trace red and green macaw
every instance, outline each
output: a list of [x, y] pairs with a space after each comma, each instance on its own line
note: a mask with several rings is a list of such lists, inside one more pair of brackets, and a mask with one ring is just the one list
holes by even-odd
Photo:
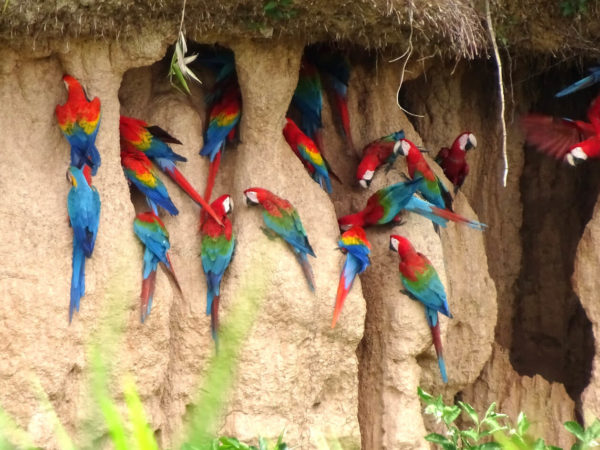
[[186, 158], [177, 154], [169, 147], [168, 143], [181, 145], [182, 143], [158, 126], [150, 126], [144, 121], [138, 119], [125, 116], [120, 116], [120, 139], [123, 145], [127, 145], [132, 146], [147, 156], [200, 206], [208, 212], [217, 221], [217, 216], [210, 206], [198, 192], [194, 188], [178, 169], [173, 161], [186, 161]]
[[589, 122], [568, 119], [564, 118], [560, 119], [549, 116], [534, 113], [524, 116], [521, 123], [525, 133], [527, 143], [541, 152], [558, 159], [565, 160], [568, 164], [575, 166], [589, 158], [595, 159], [600, 158], [600, 94], [592, 102], [587, 112]]
[[159, 262], [162, 262], [173, 278], [180, 293], [181, 289], [173, 268], [168, 251], [170, 248], [169, 235], [164, 224], [158, 216], [152, 211], [147, 212], [139, 213], [135, 218], [133, 227], [136, 235], [145, 246], [143, 261], [143, 274], [142, 289], [140, 297], [141, 305], [140, 316], [142, 324], [151, 311], [152, 304], [156, 281], [156, 273]]
[[317, 69], [313, 63], [309, 62], [307, 58], [303, 58], [301, 64], [298, 83], [292, 99], [292, 103], [298, 110], [301, 114], [301, 118], [300, 127], [305, 134], [314, 141], [321, 152], [324, 152], [321, 132], [322, 126], [322, 118], [321, 116], [323, 103], [321, 78]]
[[373, 178], [375, 171], [382, 165], [387, 163], [388, 171], [395, 161], [399, 153], [400, 144], [400, 140], [405, 138], [404, 130], [400, 130], [369, 143], [363, 150], [363, 156], [356, 171], [356, 177], [361, 187], [368, 188]]
[[92, 175], [96, 174], [101, 162], [101, 157], [95, 145], [96, 136], [100, 125], [101, 103], [97, 96], [90, 101], [81, 85], [74, 77], [64, 74], [63, 79], [68, 91], [68, 98], [65, 104], [56, 106], [55, 113], [61, 130], [69, 142], [71, 149], [71, 165], [81, 169], [85, 163], [90, 166]]
[[366, 227], [400, 221], [400, 214], [404, 209], [422, 215], [437, 224], [445, 227], [448, 221], [462, 223], [474, 229], [482, 230], [487, 226], [479, 222], [470, 220], [448, 210], [436, 206], [415, 196], [416, 192], [420, 190], [425, 181], [422, 177], [411, 181], [397, 183], [381, 189], [368, 198], [366, 207], [360, 212], [338, 218], [339, 225], [342, 230], [346, 230], [353, 226]]
[[217, 198], [211, 205], [224, 226], [220, 226], [212, 217], [205, 215], [200, 225], [201, 239], [201, 257], [203, 269], [206, 276], [207, 292], [206, 314], [211, 316], [211, 335], [218, 347], [219, 312], [220, 290], [220, 284], [224, 273], [231, 261], [234, 253], [235, 243], [235, 237], [232, 230], [232, 224], [228, 217], [233, 209], [233, 201], [229, 195], [225, 194]]
[[469, 171], [469, 166], [466, 160], [466, 152], [471, 149], [475, 148], [477, 144], [476, 138], [471, 132], [467, 131], [460, 134], [454, 141], [450, 148], [444, 147], [438, 153], [435, 160], [443, 170], [445, 175], [453, 183], [456, 193], [462, 185]]
[[73, 245], [72, 274], [69, 311], [69, 322], [71, 322], [74, 311], [79, 311], [80, 299], [85, 293], [85, 258], [90, 258], [93, 252], [98, 229], [101, 203], [97, 189], [89, 184], [82, 170], [74, 166], [70, 166], [67, 173], [67, 177], [72, 184], [68, 197], [67, 207], [71, 226], [73, 230]]
[[220, 161], [227, 137], [232, 134], [241, 117], [241, 90], [236, 80], [227, 84], [222, 95], [212, 106], [209, 113], [209, 124], [204, 136], [204, 145], [199, 154], [208, 157], [210, 161], [209, 173], [204, 198], [209, 203], [220, 162]]
[[354, 145], [351, 133], [347, 100], [347, 92], [349, 83], [351, 66], [348, 58], [344, 53], [321, 45], [307, 47], [307, 57], [319, 70], [324, 77], [324, 79], [331, 87], [341, 122], [343, 131], [347, 143], [352, 153], [354, 150]]
[[315, 287], [314, 276], [307, 255], [316, 256], [308, 240], [308, 238], [297, 211], [288, 201], [279, 197], [267, 190], [262, 188], [254, 187], [243, 191], [248, 205], [260, 205], [264, 208], [263, 215], [263, 219], [268, 229], [283, 238], [292, 248], [302, 268], [310, 288], [314, 293]]
[[364, 272], [370, 264], [369, 254], [370, 254], [371, 245], [363, 228], [355, 226], [344, 232], [338, 242], [339, 248], [342, 252], [346, 254], [346, 259], [341, 273], [337, 291], [333, 317], [331, 327], [334, 328], [342, 309], [344, 302], [356, 276]]
[[411, 179], [422, 177], [425, 181], [419, 190], [425, 199], [434, 205], [440, 208], [444, 208], [452, 211], [452, 197], [440, 179], [434, 173], [418, 148], [410, 141], [403, 138], [400, 142], [400, 150], [402, 155], [406, 156], [408, 172]]
[[157, 216], [157, 205], [162, 207], [168, 211], [171, 215], [177, 215], [178, 211], [172, 201], [164, 184], [158, 177], [152, 166], [151, 162], [145, 154], [139, 151], [129, 143], [121, 141], [121, 162], [123, 170], [127, 179], [137, 187], [146, 197], [148, 203]]
[[414, 300], [421, 302], [425, 307], [426, 319], [430, 328], [438, 360], [438, 364], [443, 381], [447, 383], [448, 379], [444, 359], [440, 332], [438, 312], [452, 319], [447, 300], [445, 290], [436, 271], [426, 256], [416, 251], [410, 242], [404, 237], [397, 235], [390, 235], [390, 248], [398, 253], [400, 260], [399, 268], [401, 281], [405, 289], [405, 294]]
[[286, 118], [286, 124], [283, 130], [283, 134], [286, 140], [296, 155], [301, 161], [316, 182], [331, 195], [332, 189], [328, 168], [319, 150], [313, 141], [300, 130], [294, 122], [290, 118]]

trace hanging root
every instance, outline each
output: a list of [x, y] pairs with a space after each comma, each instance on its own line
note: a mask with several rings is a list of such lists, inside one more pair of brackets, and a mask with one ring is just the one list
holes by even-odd
[[505, 102], [503, 76], [502, 67], [502, 63], [497, 44], [492, 22], [490, 9], [489, 0], [485, 0], [486, 16], [486, 22], [492, 43], [498, 74], [498, 87], [501, 107], [500, 112], [500, 118], [502, 134], [502, 153], [504, 162], [503, 183], [503, 187], [506, 187], [509, 167], [507, 153], [507, 133], [505, 117]]

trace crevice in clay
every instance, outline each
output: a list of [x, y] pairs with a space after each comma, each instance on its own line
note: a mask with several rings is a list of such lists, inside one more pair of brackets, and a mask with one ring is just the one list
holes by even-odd
[[[513, 319], [513, 334], [510, 360], [518, 374], [532, 376], [538, 373], [550, 381], [563, 383], [570, 396], [578, 403], [580, 396], [590, 379], [594, 349], [592, 326], [572, 286], [571, 279], [577, 245], [590, 218], [600, 189], [600, 163], [592, 160], [575, 169], [526, 147], [524, 151], [524, 164], [520, 187], [523, 204], [523, 223], [520, 234], [523, 251], [520, 275], [517, 280]], [[551, 71], [540, 77], [538, 83], [541, 94], [538, 101], [532, 105], [531, 111], [562, 117], [586, 120], [586, 109], [596, 94], [594, 88], [560, 99], [554, 98], [554, 94], [578, 77], [576, 70], [565, 72]]]

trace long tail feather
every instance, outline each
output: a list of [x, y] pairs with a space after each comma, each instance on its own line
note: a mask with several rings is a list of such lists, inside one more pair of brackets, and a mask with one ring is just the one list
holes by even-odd
[[297, 258], [302, 268], [303, 272], [305, 276], [310, 289], [313, 293], [315, 290], [315, 286], [314, 275], [306, 253], [295, 252]]
[[83, 249], [78, 245], [74, 244], [73, 248], [72, 275], [70, 294], [69, 317], [69, 323], [71, 323], [74, 311], [79, 311], [80, 300], [85, 292], [85, 257]]
[[156, 269], [150, 272], [147, 278], [143, 279], [142, 284], [142, 288], [140, 296], [140, 314], [141, 322], [144, 323], [146, 318], [148, 317], [151, 311], [153, 297], [155, 289], [156, 281]]
[[214, 159], [209, 166], [209, 172], [205, 191], [204, 198], [207, 203], [210, 203], [212, 192], [214, 186], [222, 155], [223, 149], [221, 148], [216, 155]]
[[443, 356], [443, 352], [438, 315], [435, 310], [426, 307], [426, 313], [427, 321], [431, 331], [433, 343], [436, 353], [439, 367], [442, 379], [446, 384], [448, 381], [447, 373], [445, 363]]
[[219, 303], [220, 297], [216, 295], [213, 299], [211, 309], [211, 332], [212, 338], [215, 343], [216, 349], [218, 352], [218, 342], [219, 320]]
[[349, 147], [349, 152], [353, 154], [355, 150], [350, 128], [348, 106], [347, 101], [347, 97], [335, 91], [335, 99], [338, 111], [339, 111], [341, 121], [348, 147]]
[[219, 225], [223, 225], [220, 219], [209, 204], [207, 202], [194, 188], [178, 169], [173, 162], [165, 158], [154, 158], [154, 160], [161, 169], [185, 192], [214, 219]]
[[358, 270], [358, 266], [355, 259], [352, 255], [348, 255], [341, 274], [338, 286], [331, 328], [334, 328], [342, 309], [345, 300], [353, 284], [354, 279]]
[[168, 271], [173, 279], [175, 283], [177, 288], [182, 296], [183, 296], [183, 292], [180, 284], [176, 275], [169, 253], [167, 253], [166, 256], [169, 266], [167, 267]]
[[448, 221], [451, 221], [464, 224], [474, 229], [482, 231], [488, 226], [477, 221], [467, 219], [453, 212], [437, 207], [422, 199], [413, 196], [409, 201], [405, 207], [406, 210], [422, 215], [440, 226], [445, 228]]
[[576, 82], [554, 95], [558, 98], [565, 96], [582, 89], [593, 85], [600, 81], [600, 71], [598, 68], [594, 68], [594, 71], [588, 76]]
[[466, 225], [472, 228], [477, 230], [482, 231], [488, 226], [477, 221], [471, 220], [450, 211], [443, 209], [435, 207], [431, 208], [433, 213], [439, 217], [452, 221], [456, 223], [461, 223]]
[[324, 147], [322, 135], [322, 130], [319, 128], [315, 130], [315, 131], [311, 137], [315, 143], [321, 154], [324, 155]]

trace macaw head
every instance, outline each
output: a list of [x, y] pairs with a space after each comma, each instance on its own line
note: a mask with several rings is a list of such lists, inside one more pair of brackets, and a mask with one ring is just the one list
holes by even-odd
[[224, 194], [216, 199], [210, 204], [215, 213], [220, 216], [224, 216], [230, 214], [233, 210], [233, 200], [229, 194]]
[[75, 166], [70, 166], [67, 171], [66, 174], [67, 181], [71, 183], [74, 188], [78, 188], [78, 185], [82, 185], [86, 184], [86, 179], [83, 171]]
[[456, 140], [458, 142], [458, 146], [462, 151], [467, 151], [476, 147], [477, 146], [477, 142], [476, 138], [474, 134], [470, 132], [465, 132], [458, 136]]
[[[400, 153], [399, 154], [403, 156], [408, 156], [411, 151], [412, 147], [416, 149], [416, 146], [410, 141], [406, 139], [401, 139], [395, 143], [394, 148], [394, 153], [396, 154]], [[417, 151], [418, 153], [418, 148]]]
[[338, 218], [338, 222], [339, 228], [343, 231], [349, 230], [353, 227], [361, 227], [364, 225], [363, 216], [361, 212], [357, 213], [348, 215]]
[[569, 164], [574, 167], [587, 160], [588, 156], [581, 146], [576, 146], [568, 152], [565, 157], [565, 161]]
[[390, 250], [396, 251], [401, 257], [409, 253], [414, 253], [415, 250], [409, 240], [402, 236], [398, 235], [390, 235]]
[[269, 197], [271, 193], [265, 189], [261, 188], [250, 188], [246, 190], [245, 189], [244, 193], [246, 204], [250, 206], [254, 206], [260, 204]]
[[64, 82], [69, 94], [69, 98], [72, 95], [85, 97], [87, 101], [91, 101], [90, 100], [85, 90], [78, 80], [71, 76], [66, 73], [63, 77], [63, 82]]
[[359, 182], [359, 185], [365, 189], [369, 187], [373, 178], [375, 171], [375, 166], [377, 163], [372, 156], [367, 156], [362, 159], [357, 169], [356, 176]]

